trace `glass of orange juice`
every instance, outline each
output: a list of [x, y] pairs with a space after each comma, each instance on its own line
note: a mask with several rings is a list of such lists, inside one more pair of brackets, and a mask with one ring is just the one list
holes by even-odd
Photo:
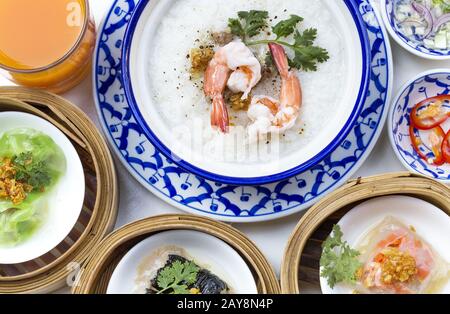
[[5, 75], [14, 82], [21, 85], [36, 88], [43, 89], [57, 93], [62, 93], [79, 84], [90, 70], [91, 66], [91, 59], [95, 44], [96, 33], [94, 20], [90, 12], [88, 0], [0, 0], [0, 67]]

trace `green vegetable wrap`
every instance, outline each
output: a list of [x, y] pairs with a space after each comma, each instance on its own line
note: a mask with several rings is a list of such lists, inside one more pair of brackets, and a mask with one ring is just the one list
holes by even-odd
[[50, 191], [57, 183], [66, 170], [66, 161], [64, 153], [58, 145], [48, 136], [38, 131], [31, 129], [23, 128], [9, 131], [4, 133], [0, 138], [0, 165], [5, 158], [11, 159], [16, 170], [16, 180], [26, 182], [32, 189], [23, 201], [16, 205], [9, 198], [0, 198], [0, 245], [13, 246], [26, 240], [39, 228], [45, 218], [48, 206], [47, 197]]

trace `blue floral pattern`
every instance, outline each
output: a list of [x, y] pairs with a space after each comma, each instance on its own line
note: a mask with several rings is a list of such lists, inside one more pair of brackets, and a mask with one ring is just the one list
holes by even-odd
[[443, 94], [450, 94], [450, 72], [445, 73], [434, 73], [425, 75], [408, 84], [395, 101], [390, 116], [390, 131], [391, 141], [400, 160], [404, 165], [412, 171], [424, 175], [443, 181], [450, 182], [450, 165], [446, 164], [439, 166], [431, 165], [419, 157], [412, 144], [409, 133], [411, 111], [417, 103], [428, 98]]
[[365, 0], [357, 0], [370, 37], [372, 58], [371, 81], [365, 104], [357, 122], [348, 136], [333, 153], [312, 169], [288, 180], [267, 185], [249, 187], [226, 185], [206, 180], [186, 172], [168, 160], [150, 143], [137, 123], [126, 101], [121, 79], [121, 49], [127, 24], [138, 0], [116, 0], [101, 27], [96, 53], [94, 75], [94, 90], [98, 112], [107, 137], [120, 159], [134, 176], [148, 189], [167, 202], [183, 210], [226, 221], [247, 222], [274, 219], [303, 210], [311, 206], [321, 198], [344, 183], [360, 166], [372, 149], [380, 133], [387, 114], [386, 107], [391, 89], [390, 66], [390, 47], [386, 40], [386, 35], [369, 1]]

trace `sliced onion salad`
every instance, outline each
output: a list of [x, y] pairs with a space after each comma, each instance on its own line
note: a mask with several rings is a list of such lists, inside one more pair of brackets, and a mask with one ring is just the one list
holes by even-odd
[[[450, 23], [450, 13], [445, 14], [438, 16], [432, 13], [435, 12], [432, 2], [430, 2], [432, 7], [429, 7], [420, 1], [411, 0], [410, 5], [401, 4], [408, 9], [407, 13], [403, 12], [403, 16], [409, 16], [403, 19], [398, 19], [398, 25], [407, 30], [412, 34], [403, 34], [409, 37], [414, 35], [414, 39], [424, 41], [425, 46], [436, 49], [449, 49], [450, 41], [450, 34], [447, 36], [448, 29], [440, 31], [442, 27], [449, 23]], [[416, 31], [419, 27], [422, 28], [420, 32]], [[432, 38], [434, 35], [434, 41]]]
[[427, 25], [424, 33], [423, 38], [428, 38], [431, 34], [434, 28], [434, 18], [430, 10], [425, 6], [415, 1], [412, 1], [411, 5], [414, 10], [424, 19]]

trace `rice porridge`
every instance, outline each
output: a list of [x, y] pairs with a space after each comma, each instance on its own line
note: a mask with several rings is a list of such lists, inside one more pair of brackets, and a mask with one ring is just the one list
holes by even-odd
[[[322, 1], [299, 0], [295, 1], [277, 0], [252, 0], [248, 1], [236, 0], [179, 0], [174, 3], [160, 24], [148, 53], [147, 78], [153, 104], [180, 147], [188, 147], [203, 157], [211, 160], [230, 161], [242, 163], [251, 163], [258, 160], [273, 161], [286, 154], [297, 151], [308, 150], [308, 146], [328, 127], [341, 108], [343, 100], [343, 90], [347, 84], [348, 60], [342, 38], [342, 27], [335, 21], [326, 4]], [[231, 128], [229, 133], [222, 133], [212, 128], [210, 120], [211, 100], [206, 97], [203, 90], [203, 77], [194, 77], [190, 71], [191, 63], [189, 56], [191, 49], [205, 45], [211, 45], [211, 34], [227, 30], [229, 18], [236, 17], [237, 11], [264, 10], [269, 12], [271, 24], [275, 24], [293, 14], [303, 17], [304, 21], [299, 24], [299, 29], [316, 28], [318, 35], [315, 44], [326, 49], [330, 56], [329, 61], [319, 64], [316, 72], [297, 71], [303, 89], [303, 101], [298, 118], [294, 126], [285, 132], [266, 136], [257, 141], [249, 141], [246, 128], [250, 122], [246, 111], [236, 111], [229, 108]], [[263, 94], [278, 98], [281, 84], [278, 74], [261, 81], [252, 91], [253, 95]], [[250, 48], [259, 60], [264, 60], [268, 50], [267, 44]]]

